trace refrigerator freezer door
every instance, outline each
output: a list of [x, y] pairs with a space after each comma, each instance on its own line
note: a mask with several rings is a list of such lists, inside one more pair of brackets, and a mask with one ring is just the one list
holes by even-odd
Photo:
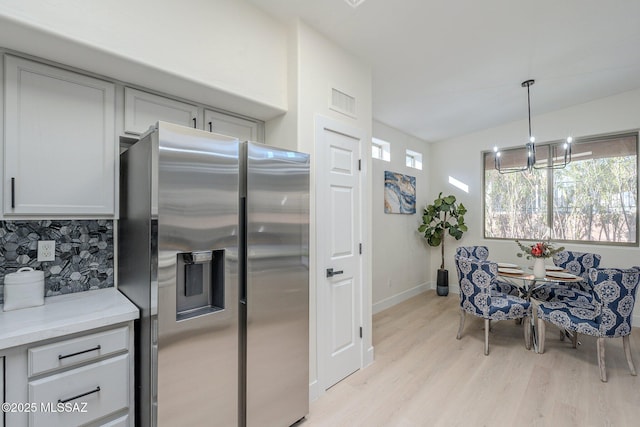
[[308, 414], [309, 366], [309, 299], [308, 276], [309, 178], [309, 159], [308, 155], [256, 144], [247, 143], [247, 209], [247, 278], [246, 301], [247, 312], [246, 361], [246, 425], [250, 427], [287, 427]]
[[[236, 426], [238, 421], [238, 280], [239, 142], [231, 138], [161, 122], [158, 132], [158, 161], [157, 188], [158, 200], [158, 373], [157, 409], [159, 426], [186, 425], [196, 426], [205, 425]], [[178, 296], [198, 302], [199, 289], [186, 290], [177, 286], [178, 276], [184, 282], [185, 263], [197, 266], [192, 272], [195, 281], [205, 281], [194, 287], [211, 290], [193, 317], [179, 312]], [[213, 303], [215, 291], [213, 270], [216, 252], [224, 256], [223, 302]], [[195, 295], [187, 296], [192, 291]]]
[[237, 426], [238, 422], [239, 312], [238, 308], [239, 182], [239, 142], [232, 138], [161, 122], [157, 128], [131, 147], [122, 157], [122, 181], [119, 288], [142, 309], [137, 331], [138, 413], [137, 424], [146, 426], [201, 425]]

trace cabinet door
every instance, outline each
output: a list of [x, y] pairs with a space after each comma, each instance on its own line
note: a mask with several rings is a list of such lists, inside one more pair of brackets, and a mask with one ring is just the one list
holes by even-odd
[[204, 127], [206, 131], [217, 133], [237, 138], [242, 141], [247, 141], [264, 142], [262, 124], [257, 122], [205, 109], [204, 114]]
[[114, 211], [117, 145], [115, 140], [114, 103], [115, 86], [108, 82], [16, 57], [5, 55], [5, 107], [4, 210], [5, 215], [113, 215]]
[[125, 88], [125, 132], [131, 134], [138, 135], [145, 132], [158, 121], [164, 121], [190, 127], [202, 127], [197, 123], [198, 111], [198, 107], [193, 105], [130, 88]]

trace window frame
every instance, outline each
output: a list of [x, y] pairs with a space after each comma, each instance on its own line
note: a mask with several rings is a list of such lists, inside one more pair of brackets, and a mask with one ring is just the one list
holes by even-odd
[[408, 167], [416, 169], [416, 159], [415, 155], [411, 154], [407, 152], [406, 154], [405, 152], [405, 166]]
[[[574, 138], [572, 144], [591, 143], [613, 138], [632, 137], [636, 138], [636, 211], [635, 242], [586, 241], [584, 240], [572, 240], [551, 238], [551, 241], [560, 243], [601, 246], [632, 247], [640, 247], [640, 205], [639, 201], [640, 193], [640, 130], [629, 130], [620, 132], [610, 133]], [[480, 157], [482, 178], [481, 209], [482, 209], [482, 224], [483, 238], [487, 240], [506, 241], [513, 241], [517, 238], [505, 237], [493, 237], [487, 236], [486, 223], [486, 178], [485, 159], [486, 155], [494, 153], [494, 149], [490, 150], [483, 150]], [[547, 227], [553, 228], [554, 200], [554, 170], [549, 168], [548, 172], [546, 189], [547, 199]], [[536, 150], [539, 148], [562, 144], [563, 140], [556, 140], [540, 143], [536, 143]], [[520, 238], [519, 240], [533, 241], [539, 239], [535, 237], [529, 238]], [[522, 148], [522, 146], [514, 146], [503, 149], [508, 150]]]
[[[372, 149], [370, 154], [372, 159], [381, 160], [381, 161], [390, 162], [391, 160], [391, 143], [387, 141], [375, 137], [371, 137], [371, 145]], [[373, 151], [374, 147], [379, 147], [380, 151], [381, 157], [375, 157]]]
[[[372, 156], [375, 160], [376, 159], [382, 160], [384, 151], [382, 145], [374, 141], [375, 142], [372, 142]], [[374, 148], [380, 154], [379, 156], [375, 155], [374, 151], [373, 153]]]
[[[405, 149], [405, 166], [414, 169], [419, 170], [423, 170], [423, 154], [419, 152], [409, 149]], [[407, 165], [407, 160], [411, 157], [411, 165]]]

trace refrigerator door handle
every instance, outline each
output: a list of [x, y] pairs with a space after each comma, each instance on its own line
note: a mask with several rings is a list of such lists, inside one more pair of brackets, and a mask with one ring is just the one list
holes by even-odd
[[332, 277], [336, 275], [342, 274], [345, 272], [342, 270], [334, 271], [334, 269], [332, 268], [327, 268], [326, 271], [326, 277], [328, 278]]

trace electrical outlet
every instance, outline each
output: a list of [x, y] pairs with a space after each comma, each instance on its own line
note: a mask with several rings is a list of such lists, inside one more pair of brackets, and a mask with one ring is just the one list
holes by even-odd
[[37, 261], [55, 261], [55, 241], [38, 241]]

